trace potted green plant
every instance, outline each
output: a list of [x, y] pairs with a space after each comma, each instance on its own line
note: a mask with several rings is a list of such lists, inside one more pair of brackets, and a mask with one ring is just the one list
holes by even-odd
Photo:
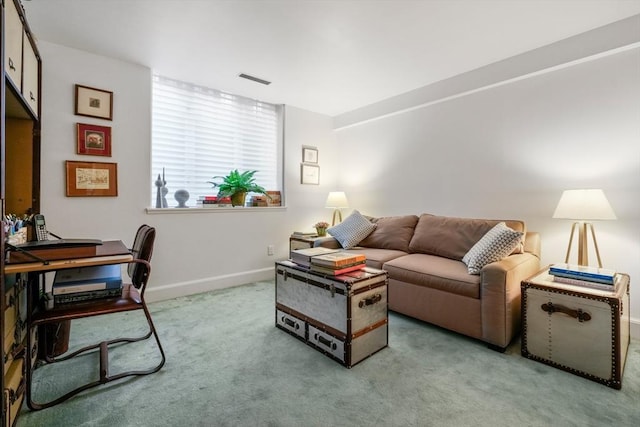
[[[270, 198], [263, 187], [255, 183], [254, 175], [257, 171], [255, 170], [247, 171], [240, 173], [237, 169], [231, 171], [227, 176], [215, 176], [211, 179], [215, 181], [207, 181], [213, 185], [213, 188], [218, 188], [218, 192], [217, 197], [230, 197], [232, 202], [232, 206], [244, 206], [246, 194], [250, 192], [262, 194]], [[215, 182], [216, 179], [221, 179], [221, 182]]]

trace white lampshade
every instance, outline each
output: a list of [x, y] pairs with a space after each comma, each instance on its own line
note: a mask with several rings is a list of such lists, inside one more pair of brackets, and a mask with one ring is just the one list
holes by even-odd
[[333, 209], [348, 208], [348, 203], [345, 192], [330, 192], [327, 198], [325, 205], [326, 208], [335, 208]]
[[560, 199], [552, 218], [564, 219], [583, 220], [615, 220], [617, 218], [602, 189], [579, 189], [577, 190], [565, 190]]

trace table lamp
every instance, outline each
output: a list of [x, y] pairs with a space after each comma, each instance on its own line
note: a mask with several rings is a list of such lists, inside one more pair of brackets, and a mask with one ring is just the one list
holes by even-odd
[[335, 226], [336, 222], [336, 215], [338, 218], [338, 223], [342, 221], [342, 215], [340, 209], [348, 207], [348, 202], [346, 196], [344, 192], [330, 192], [327, 198], [325, 206], [327, 208], [332, 208], [334, 209], [332, 221], [332, 226]]
[[578, 265], [584, 266], [588, 266], [587, 233], [587, 229], [590, 229], [598, 261], [598, 266], [602, 269], [602, 264], [593, 225], [589, 220], [613, 220], [617, 218], [602, 189], [581, 189], [577, 190], [565, 190], [560, 199], [552, 218], [576, 220], [572, 226], [565, 262], [568, 263], [574, 234], [577, 227], [579, 231], [578, 238]]

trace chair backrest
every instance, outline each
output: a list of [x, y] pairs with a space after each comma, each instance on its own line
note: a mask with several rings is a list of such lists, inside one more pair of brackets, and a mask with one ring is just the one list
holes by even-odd
[[[138, 228], [131, 251], [134, 259], [141, 259], [150, 262], [152, 255], [156, 232], [154, 228], [145, 224]], [[149, 277], [149, 270], [145, 264], [139, 263], [131, 263], [128, 267], [128, 275], [130, 276], [133, 286], [139, 288], [144, 285], [145, 285]]]

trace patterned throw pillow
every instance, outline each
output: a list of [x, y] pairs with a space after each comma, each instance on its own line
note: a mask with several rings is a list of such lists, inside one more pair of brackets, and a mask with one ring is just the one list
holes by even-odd
[[498, 261], [506, 257], [520, 244], [523, 233], [515, 231], [508, 227], [504, 222], [500, 222], [485, 234], [463, 257], [462, 261], [467, 265], [469, 274], [473, 274], [478, 275], [484, 266], [490, 263]]
[[327, 232], [335, 238], [341, 245], [345, 249], [349, 249], [355, 246], [364, 239], [376, 228], [376, 224], [372, 223], [356, 210], [354, 210], [352, 214], [347, 217], [343, 222], [327, 229]]

